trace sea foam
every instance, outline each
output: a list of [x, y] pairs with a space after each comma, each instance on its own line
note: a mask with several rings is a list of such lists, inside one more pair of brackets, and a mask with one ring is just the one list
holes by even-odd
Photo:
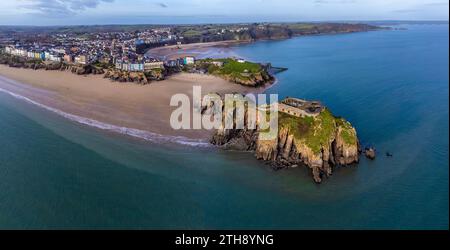
[[163, 135], [143, 130], [125, 127], [118, 126], [102, 122], [92, 119], [68, 113], [55, 108], [50, 107], [41, 103], [35, 101], [29, 98], [12, 92], [4, 89], [0, 87], [0, 92], [5, 93], [17, 99], [21, 100], [39, 107], [54, 113], [72, 121], [85, 125], [99, 129], [118, 133], [130, 136], [152, 142], [161, 143], [174, 143], [182, 145], [192, 146], [199, 147], [209, 147], [212, 145], [207, 142], [203, 140], [197, 139], [191, 139], [186, 137], [180, 136], [173, 136]]

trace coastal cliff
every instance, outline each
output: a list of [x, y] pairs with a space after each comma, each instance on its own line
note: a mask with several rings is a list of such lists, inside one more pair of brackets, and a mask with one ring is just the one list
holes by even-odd
[[228, 130], [222, 129], [218, 130], [211, 140], [212, 144], [217, 145], [229, 150], [250, 151], [254, 151], [257, 159], [267, 162], [275, 169], [289, 168], [301, 166], [306, 166], [310, 168], [312, 173], [313, 178], [316, 183], [322, 182], [323, 178], [332, 175], [334, 166], [346, 166], [359, 162], [359, 142], [355, 128], [347, 121], [342, 118], [335, 117], [326, 107], [316, 117], [298, 117], [279, 111], [278, 114], [278, 131], [277, 136], [270, 140], [265, 140], [261, 139], [259, 128], [259, 123], [256, 130]]
[[[168, 76], [182, 72], [197, 73], [213, 75], [221, 78], [233, 83], [251, 87], [256, 87], [271, 83], [275, 79], [269, 71], [271, 67], [270, 64], [265, 65], [249, 62], [238, 62], [237, 60], [229, 58], [223, 59], [214, 59], [198, 60], [195, 64], [172, 67], [155, 68], [150, 70], [139, 72], [134, 72], [119, 70], [109, 65], [101, 64], [97, 63], [85, 65], [75, 64], [70, 64], [63, 62], [55, 62], [43, 61], [39, 59], [27, 58], [0, 53], [0, 64], [8, 65], [9, 67], [39, 70], [49, 70], [68, 71], [74, 74], [80, 75], [101, 74], [106, 78], [114, 82], [126, 82], [135, 83], [143, 85], [149, 84], [153, 81], [160, 81], [165, 80]], [[214, 65], [220, 62], [221, 66]]]
[[30, 69], [37, 70], [51, 70], [68, 71], [75, 74], [79, 75], [98, 74], [104, 74], [105, 72], [103, 68], [97, 67], [93, 65], [76, 65], [68, 64], [60, 62], [44, 62], [38, 59], [32, 59], [13, 56], [2, 54], [0, 54], [0, 64], [8, 65], [9, 67], [18, 68]]
[[216, 75], [230, 82], [246, 86], [255, 87], [261, 86], [266, 84], [270, 84], [274, 82], [274, 77], [266, 71], [261, 71], [259, 72], [251, 73], [239, 76], [231, 75], [233, 74], [223, 75]]
[[[182, 44], [225, 41], [247, 41], [270, 40], [286, 39], [298, 36], [318, 35], [327, 34], [340, 34], [369, 31], [381, 29], [381, 27], [366, 24], [350, 23], [319, 23], [263, 23], [241, 24], [219, 24], [197, 25], [179, 25], [173, 27], [173, 33], [182, 38]], [[151, 48], [163, 46], [166, 42], [159, 44], [142, 44], [137, 46], [137, 50], [143, 52]], [[169, 45], [175, 45], [176, 42], [169, 43]]]
[[69, 64], [62, 62], [45, 62], [39, 59], [22, 58], [22, 57], [8, 55], [0, 53], [0, 64], [3, 64], [13, 68], [20, 68], [37, 70], [60, 71], [67, 71], [77, 75], [102, 75], [106, 78], [116, 82], [132, 82], [143, 85], [148, 84], [153, 80], [157, 81], [164, 80], [166, 76], [166, 72], [162, 69], [156, 69], [146, 72], [130, 72], [118, 70], [111, 68], [107, 68], [103, 66], [97, 66], [94, 64], [83, 65]]
[[271, 68], [271, 64], [263, 64], [246, 61], [242, 59], [229, 58], [215, 59], [207, 58], [209, 59], [201, 59], [196, 61], [194, 65], [188, 65], [184, 67], [184, 71], [196, 73], [199, 72], [205, 74], [213, 75], [221, 78], [233, 83], [251, 87], [257, 87], [273, 83], [275, 79], [273, 75], [269, 72]]

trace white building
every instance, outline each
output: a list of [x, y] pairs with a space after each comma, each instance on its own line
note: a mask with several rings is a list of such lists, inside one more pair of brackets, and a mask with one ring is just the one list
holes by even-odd
[[62, 61], [62, 57], [61, 56], [50, 53], [48, 58], [46, 55], [46, 59], [50, 61], [56, 62], [60, 62]]
[[184, 58], [184, 64], [186, 65], [190, 65], [195, 63], [195, 58], [193, 57], [188, 57], [190, 56]]
[[87, 63], [87, 57], [84, 55], [78, 55], [80, 56], [76, 56], [75, 59], [75, 63], [83, 65], [86, 65]]
[[158, 62], [145, 62], [144, 65], [144, 70], [147, 71], [154, 69], [162, 68], [164, 67], [164, 63], [160, 61], [156, 61]]
[[219, 67], [223, 67], [224, 63], [225, 62], [219, 61], [212, 61], [211, 63], [216, 66]]
[[19, 49], [19, 56], [24, 57], [28, 56], [27, 55], [27, 50], [23, 48], [21, 49]]
[[13, 48], [9, 46], [5, 47], [5, 53], [10, 54], [12, 54], [12, 50]]

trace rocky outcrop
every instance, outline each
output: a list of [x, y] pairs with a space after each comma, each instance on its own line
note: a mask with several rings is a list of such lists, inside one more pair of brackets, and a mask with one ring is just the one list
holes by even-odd
[[151, 70], [147, 72], [146, 71], [147, 78], [148, 78], [155, 81], [161, 81], [165, 79], [168, 74], [165, 69], [153, 69], [155, 70]]
[[256, 151], [256, 158], [271, 162], [278, 168], [283, 168], [290, 167], [294, 165], [307, 165], [312, 171], [312, 175], [316, 183], [321, 183], [323, 176], [331, 176], [333, 171], [331, 167], [338, 165], [349, 165], [359, 161], [358, 144], [349, 145], [345, 143], [339, 134], [339, 126], [331, 135], [327, 140], [327, 143], [320, 145], [320, 150], [316, 152], [304, 141], [297, 138], [292, 131], [285, 127], [281, 126], [276, 140], [270, 141], [259, 141]]
[[131, 82], [145, 85], [150, 83], [150, 81], [147, 77], [143, 72], [130, 72], [115, 70], [110, 70], [105, 73], [104, 78], [107, 78], [117, 82]]
[[256, 87], [262, 86], [266, 84], [271, 84], [274, 82], [275, 78], [270, 74], [266, 71], [261, 71], [263, 72], [253, 73], [247, 73], [249, 74], [244, 73], [240, 76], [239, 77], [229, 74], [231, 75], [216, 75], [228, 81], [245, 86]]
[[371, 147], [367, 147], [366, 149], [365, 147], [364, 154], [367, 158], [371, 160], [375, 160], [376, 156], [376, 151], [375, 149]]
[[73, 73], [79, 75], [98, 74], [104, 74], [104, 70], [102, 68], [98, 68], [94, 66], [90, 65], [81, 66], [73, 65], [65, 65], [64, 67], [63, 65], [63, 70], [68, 70]]
[[2, 54], [0, 57], [0, 64], [5, 64], [10, 67], [30, 69], [37, 70], [53, 70], [68, 71], [75, 74], [79, 75], [98, 74], [105, 74], [104, 69], [97, 67], [93, 65], [70, 65], [65, 63], [59, 62], [46, 62], [39, 60], [13, 56]]
[[[360, 145], [358, 140], [354, 143], [346, 143], [343, 137], [344, 129], [342, 126], [337, 126], [337, 133], [334, 141], [333, 142], [332, 148], [335, 162], [333, 163], [340, 165], [349, 165], [359, 161], [359, 149]], [[351, 131], [356, 136], [356, 130], [351, 127], [346, 129]]]
[[268, 140], [262, 138], [261, 133], [259, 129], [253, 130], [230, 130], [222, 129], [218, 130], [211, 140], [212, 144], [221, 146], [226, 149], [254, 151], [257, 159], [267, 162], [275, 169], [280, 169], [296, 167], [302, 165], [310, 168], [314, 181], [318, 183], [322, 182], [323, 178], [331, 176], [333, 172], [333, 167], [351, 165], [359, 161], [359, 142], [356, 135], [356, 130], [346, 121], [341, 118], [335, 118], [326, 108], [317, 118], [300, 118], [281, 113], [279, 113], [279, 127], [277, 135], [273, 138]]

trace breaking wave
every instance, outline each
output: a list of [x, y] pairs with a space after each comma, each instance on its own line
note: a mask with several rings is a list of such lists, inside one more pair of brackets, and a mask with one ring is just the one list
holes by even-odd
[[211, 145], [203, 140], [195, 139], [191, 139], [186, 137], [180, 136], [168, 136], [137, 129], [125, 127], [118, 126], [102, 122], [92, 119], [76, 115], [71, 114], [45, 105], [30, 99], [24, 96], [14, 93], [4, 89], [0, 88], [0, 92], [5, 93], [17, 99], [19, 99], [57, 114], [65, 118], [78, 123], [103, 130], [110, 131], [130, 136], [152, 142], [161, 143], [174, 143], [184, 145], [199, 147], [210, 147]]

